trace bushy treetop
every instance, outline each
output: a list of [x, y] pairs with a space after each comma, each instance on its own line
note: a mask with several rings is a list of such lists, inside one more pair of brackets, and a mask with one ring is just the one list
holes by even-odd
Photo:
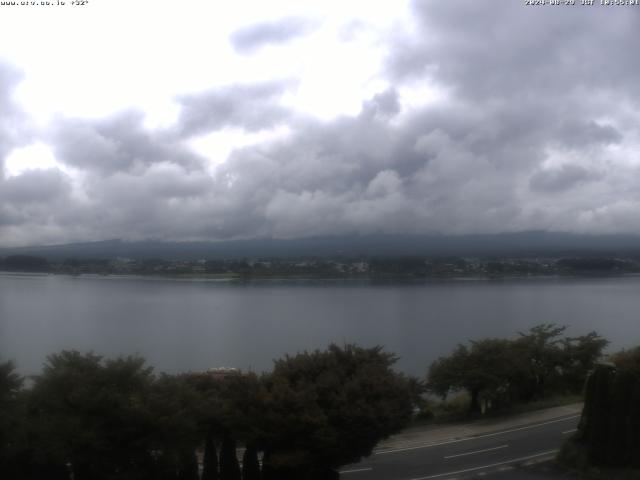
[[274, 461], [286, 458], [287, 462], [309, 463], [330, 466], [337, 466], [353, 462], [369, 454], [379, 441], [402, 428], [409, 420], [412, 410], [411, 384], [405, 377], [393, 371], [391, 367], [397, 359], [395, 355], [384, 352], [381, 347], [361, 348], [354, 345], [340, 346], [333, 344], [325, 351], [305, 352], [276, 361], [273, 372], [266, 380], [267, 396], [265, 412], [265, 449], [273, 454]]

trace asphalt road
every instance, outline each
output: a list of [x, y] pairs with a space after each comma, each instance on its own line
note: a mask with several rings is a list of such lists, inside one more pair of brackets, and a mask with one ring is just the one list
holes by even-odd
[[[554, 457], [557, 451], [570, 434], [574, 432], [579, 419], [579, 415], [571, 415], [534, 424], [431, 444], [417, 445], [377, 451], [369, 458], [359, 463], [341, 469], [341, 480], [439, 480], [471, 478], [479, 475], [504, 479], [508, 478], [519, 479], [530, 474], [526, 472], [528, 466]], [[546, 478], [558, 478], [552, 474]]]

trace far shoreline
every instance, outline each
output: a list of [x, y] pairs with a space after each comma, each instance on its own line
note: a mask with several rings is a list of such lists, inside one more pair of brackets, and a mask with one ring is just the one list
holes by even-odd
[[449, 275], [431, 276], [373, 275], [327, 276], [319, 275], [314, 276], [306, 275], [248, 275], [231, 273], [219, 274], [180, 274], [168, 275], [164, 274], [90, 273], [82, 273], [74, 274], [59, 272], [32, 272], [0, 270], [0, 276], [21, 278], [32, 277], [53, 277], [73, 279], [102, 280], [150, 280], [157, 281], [242, 283], [274, 281], [349, 283], [384, 284], [410, 285], [415, 284], [454, 283], [485, 283], [506, 281], [579, 280], [599, 280], [633, 278], [640, 277], [640, 272], [626, 272], [606, 273], [594, 272], [578, 274], [574, 273], [502, 275]]

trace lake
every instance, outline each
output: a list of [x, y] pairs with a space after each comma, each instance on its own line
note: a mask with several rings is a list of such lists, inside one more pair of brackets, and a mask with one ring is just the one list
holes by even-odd
[[31, 275], [0, 273], [0, 361], [14, 359], [21, 373], [38, 373], [48, 354], [65, 349], [91, 350], [106, 356], [141, 354], [158, 371], [170, 372], [203, 370], [211, 367], [230, 366], [257, 372], [270, 369], [273, 359], [307, 349], [324, 348], [331, 342], [354, 342], [362, 346], [381, 345], [400, 356], [397, 369], [423, 377], [431, 361], [450, 352], [457, 343], [484, 337], [512, 337], [538, 323], [550, 322], [569, 326], [569, 334], [576, 335], [595, 330], [610, 340], [614, 349], [640, 344], [640, 277], [594, 278], [550, 278], [392, 283], [360, 281], [283, 280], [237, 281], [209, 281], [120, 277]]

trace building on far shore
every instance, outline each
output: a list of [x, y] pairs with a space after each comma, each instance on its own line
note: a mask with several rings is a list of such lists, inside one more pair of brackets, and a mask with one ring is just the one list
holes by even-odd
[[211, 376], [216, 379], [223, 379], [232, 376], [236, 376], [241, 375], [241, 371], [239, 369], [232, 367], [214, 367], [216, 368], [211, 368], [207, 370], [207, 374]]

